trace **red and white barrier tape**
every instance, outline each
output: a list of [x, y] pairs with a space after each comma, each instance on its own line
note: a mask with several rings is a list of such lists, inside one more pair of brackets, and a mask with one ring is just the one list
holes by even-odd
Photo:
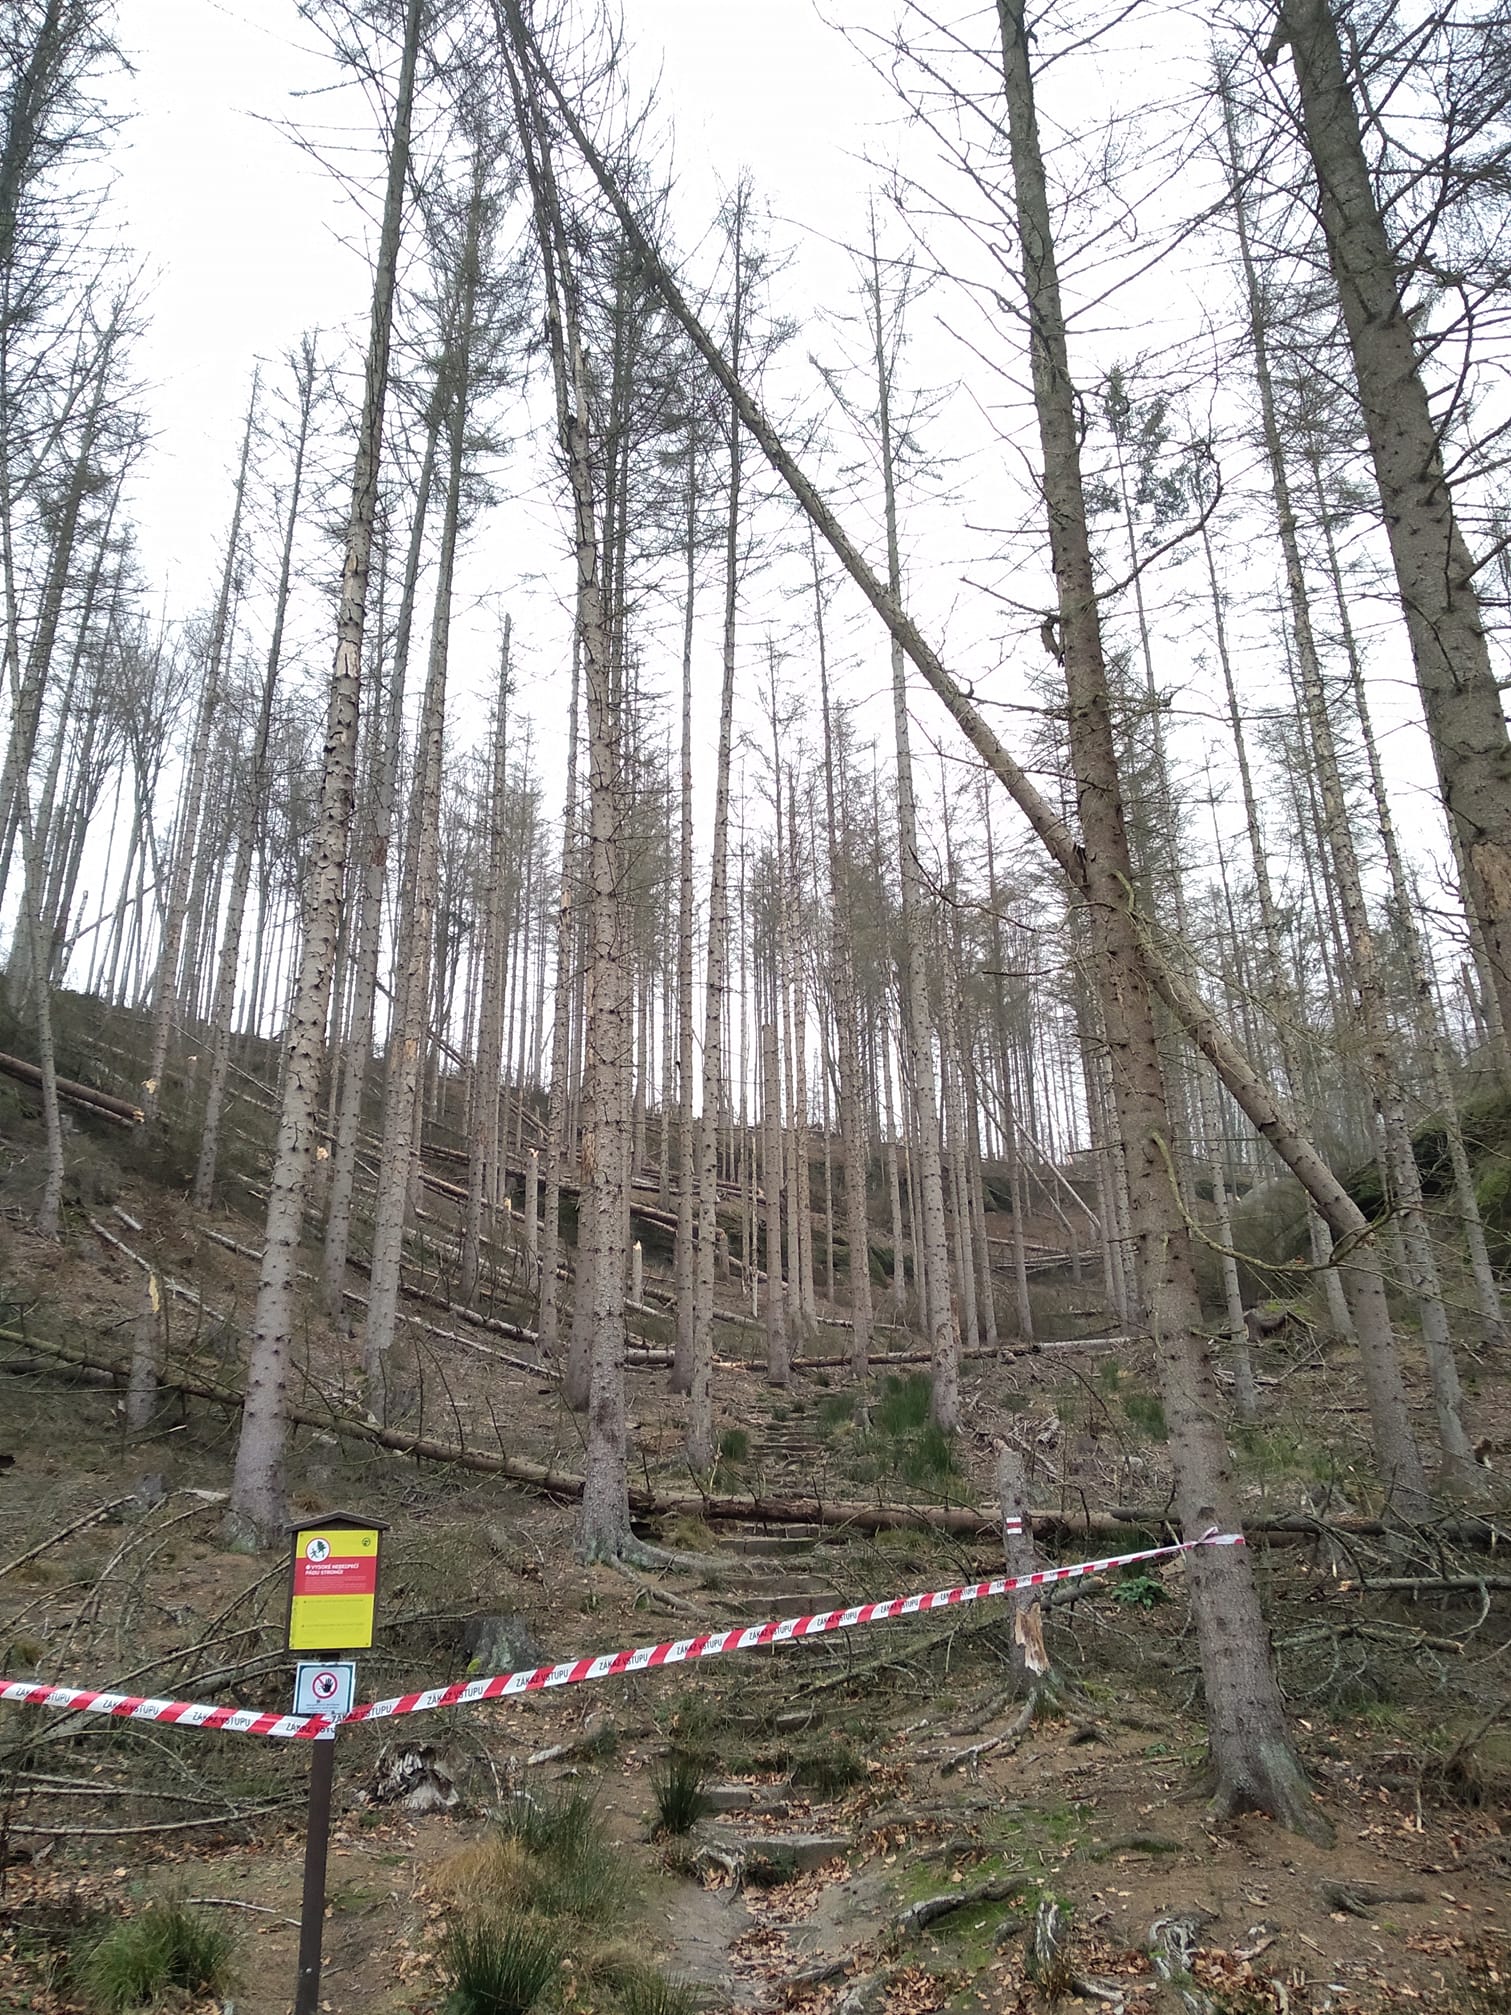
[[994, 1578], [944, 1590], [866, 1603], [842, 1609], [717, 1631], [705, 1635], [437, 1687], [356, 1706], [340, 1716], [282, 1714], [9, 1680], [0, 1681], [0, 1701], [282, 1739], [313, 1739], [339, 1726], [463, 1705], [643, 1671], [877, 1623], [1083, 1577], [1142, 1562], [1181, 1555], [1204, 1546], [1242, 1546], [1242, 1534], [1212, 1531], [1201, 1537], [1101, 1559], [1050, 1568], [1024, 1576]]

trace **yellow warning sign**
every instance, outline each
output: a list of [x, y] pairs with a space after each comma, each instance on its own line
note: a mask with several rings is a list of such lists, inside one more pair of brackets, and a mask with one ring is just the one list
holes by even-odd
[[289, 1617], [288, 1645], [291, 1650], [352, 1650], [368, 1648], [373, 1642], [380, 1537], [378, 1529], [334, 1526], [301, 1528], [294, 1533], [292, 1586]]

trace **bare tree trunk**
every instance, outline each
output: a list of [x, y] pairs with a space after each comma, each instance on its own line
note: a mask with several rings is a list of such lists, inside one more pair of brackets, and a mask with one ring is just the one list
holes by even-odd
[[528, 101], [530, 44], [516, 0], [508, 0], [510, 82], [534, 205], [536, 234], [546, 277], [547, 320], [561, 457], [571, 491], [576, 565], [576, 618], [584, 669], [588, 735], [589, 943], [582, 1179], [579, 1197], [579, 1315], [586, 1302], [590, 1342], [588, 1447], [577, 1551], [584, 1561], [615, 1558], [630, 1549], [624, 1390], [623, 1227], [626, 1168], [623, 1066], [626, 1032], [625, 951], [619, 866], [623, 779], [612, 643], [602, 583], [589, 416], [593, 409], [572, 258], [546, 129], [533, 100]]
[[[1002, 1439], [996, 1441], [995, 1483], [1002, 1522], [1003, 1549], [1008, 1576], [1024, 1579], [1040, 1570], [1041, 1564], [1034, 1541], [1027, 1483], [1021, 1453]], [[1055, 1700], [1063, 1690], [1044, 1643], [1042, 1605], [1037, 1589], [1020, 1589], [1013, 1595], [1013, 1667], [1031, 1702]]]
[[[471, 1073], [468, 1197], [464, 1222], [460, 1281], [463, 1300], [470, 1301], [476, 1292], [485, 1209], [491, 1234], [495, 1204], [505, 1185], [499, 1119], [501, 1061], [503, 1053], [503, 970], [506, 928], [502, 904], [505, 875], [505, 825], [508, 789], [507, 769], [511, 623], [505, 616], [495, 720], [484, 897], [485, 904], [482, 987], [477, 1047]], [[527, 1181], [525, 1201], [530, 1227], [535, 1223], [537, 1199]]]
[[[1070, 746], [1079, 806], [1099, 985], [1121, 1131], [1129, 1161], [1129, 1197], [1145, 1298], [1154, 1323], [1160, 1387], [1169, 1426], [1181, 1523], [1188, 1537], [1236, 1523], [1237, 1504], [1202, 1326], [1189, 1236], [1169, 1167], [1169, 1118], [1143, 952], [1126, 897], [1133, 880], [1120, 796], [1079, 459], [1079, 416], [1069, 368], [1022, 0], [998, 0], [1009, 138], [1030, 330], [1031, 359], [1069, 705]], [[1240, 1548], [1194, 1552], [1190, 1580], [1219, 1810], [1263, 1809], [1293, 1827], [1316, 1832], [1320, 1824], [1288, 1733], [1250, 1564]]]
[[185, 767], [155, 978], [147, 1079], [143, 1089], [142, 1107], [149, 1123], [157, 1118], [174, 1011], [179, 1004], [178, 968], [189, 904], [191, 876], [199, 855], [200, 821], [211, 736], [222, 715], [221, 675], [227, 648], [231, 601], [237, 586], [240, 533], [253, 429], [258, 402], [260, 372], [255, 372], [245, 424], [223, 573], [211, 631], [194, 736]]
[[342, 1320], [363, 1099], [371, 1064], [383, 908], [389, 855], [397, 806], [403, 735], [403, 707], [419, 573], [442, 414], [439, 399], [432, 397], [419, 475], [394, 640], [393, 668], [380, 716], [377, 692], [372, 703], [365, 850], [357, 938], [355, 987], [345, 1043], [345, 1062], [330, 1165], [329, 1192], [321, 1269], [322, 1297], [331, 1322]]
[[[674, 1258], [677, 1330], [670, 1386], [674, 1392], [690, 1392], [694, 1377], [697, 1271], [694, 1244], [695, 1205], [698, 1175], [694, 1155], [700, 1156], [693, 1099], [693, 823], [692, 678], [697, 560], [698, 447], [696, 431], [690, 427], [686, 441], [687, 463], [686, 576], [684, 592], [680, 765], [679, 884], [677, 927], [677, 1151], [678, 1173], [676, 1246]], [[663, 1121], [663, 1164], [666, 1160], [666, 1129]]]
[[570, 1069], [570, 1016], [574, 977], [572, 956], [575, 935], [572, 897], [576, 854], [576, 790], [580, 671], [580, 643], [574, 642], [567, 740], [567, 760], [556, 928], [554, 991], [546, 1140], [546, 1175], [543, 1223], [540, 1245], [539, 1328], [542, 1351], [549, 1357], [557, 1352], [559, 1341], [559, 1308], [557, 1276], [560, 1247], [560, 1206], [563, 1135], [567, 1112], [567, 1081]]
[[867, 1378], [873, 1321], [867, 1193], [868, 1155], [857, 1046], [853, 931], [848, 882], [840, 851], [840, 824], [836, 810], [835, 765], [829, 694], [822, 592], [816, 545], [809, 534], [813, 568], [823, 730], [827, 825], [827, 875], [830, 918], [831, 975], [837, 1030], [840, 1130], [844, 1167], [845, 1234], [848, 1253], [848, 1284], [851, 1321], [851, 1374], [862, 1385]]
[[1281, 42], [1289, 42], [1298, 78], [1302, 129], [1317, 179], [1322, 224], [1345, 326], [1443, 802], [1469, 869], [1464, 899], [1483, 932], [1504, 1023], [1511, 1026], [1511, 747], [1500, 693], [1490, 660], [1472, 560], [1461, 530], [1405, 304], [1402, 260], [1389, 242], [1371, 182], [1359, 119], [1328, 0], [1281, 0], [1279, 29], [1267, 59], [1273, 63]]
[[764, 1111], [763, 1166], [767, 1288], [766, 1323], [768, 1383], [782, 1388], [790, 1378], [790, 1346], [783, 1275], [782, 1236], [782, 1153], [780, 1119], [780, 1073], [776, 1024], [769, 1020], [762, 1026], [762, 1067]]
[[803, 882], [794, 780], [790, 763], [788, 767], [788, 836], [790, 859], [788, 882], [791, 966], [793, 1109], [793, 1135], [796, 1154], [796, 1198], [799, 1241], [798, 1295], [803, 1339], [811, 1338], [816, 1326], [811, 1179], [811, 1137], [807, 1069], [807, 1004], [804, 951], [800, 937]]
[[982, 777], [982, 811], [987, 865], [993, 963], [1000, 982], [995, 990], [1002, 1112], [1003, 1152], [1008, 1164], [1012, 1197], [1012, 1247], [1018, 1334], [1026, 1340], [1034, 1336], [1033, 1312], [1028, 1287], [1024, 1225], [1027, 1207], [1027, 1187], [1015, 1085], [1012, 1081], [1011, 1052], [1005, 1008], [1005, 960], [988, 781]]
[[892, 1088], [890, 1028], [885, 1021], [880, 1032], [881, 1072], [884, 1103], [885, 1144], [884, 1148], [892, 1238], [892, 1295], [894, 1320], [900, 1324], [906, 1319], [907, 1299], [899, 1162]]
[[284, 1079], [242, 1420], [231, 1490], [231, 1521], [261, 1537], [272, 1536], [284, 1519], [283, 1481], [287, 1386], [297, 1253], [313, 1151], [335, 944], [339, 926], [353, 794], [361, 661], [388, 374], [393, 297], [409, 157], [409, 142], [423, 0], [408, 0], [390, 144], [387, 183], [376, 267], [362, 409], [346, 533], [336, 652], [330, 683], [318, 823], [306, 881], [305, 928], [284, 1051]]
[[[728, 489], [725, 528], [725, 568], [721, 683], [713, 826], [710, 851], [710, 891], [706, 947], [701, 1102], [697, 1142], [698, 1223], [687, 1458], [696, 1470], [713, 1462], [712, 1376], [715, 1256], [718, 1233], [718, 1126], [724, 1090], [723, 1027], [728, 975], [728, 843], [734, 683], [738, 614], [743, 446], [739, 413], [732, 401], [728, 417]], [[729, 336], [732, 368], [738, 373], [743, 356], [746, 284], [744, 238], [747, 192], [743, 181], [735, 191], [732, 219], [733, 282]]]
[[141, 1434], [150, 1426], [158, 1399], [158, 1380], [164, 1352], [165, 1311], [159, 1275], [149, 1268], [142, 1294], [142, 1306], [133, 1324], [133, 1341], [124, 1406], [125, 1425], [130, 1433]]
[[363, 1351], [364, 1374], [375, 1391], [381, 1384], [397, 1321], [405, 1219], [421, 1124], [418, 1101], [430, 1004], [438, 877], [443, 752], [453, 582], [467, 454], [473, 342], [478, 295], [485, 170], [482, 146], [478, 146], [439, 382], [448, 446], [448, 466], [425, 687], [418, 731], [399, 924], [393, 1022], [390, 1026], [383, 1139], [374, 1212], [372, 1255]]
[[[922, 1304], [931, 1349], [931, 1415], [936, 1425], [952, 1434], [960, 1424], [959, 1343], [950, 1290], [940, 1144], [940, 1125], [932, 1047], [904, 652], [894, 637], [891, 660], [897, 779], [902, 938], [903, 1021], [907, 1034], [919, 1147], [917, 1181], [909, 1184], [916, 1254], [923, 1258], [926, 1291]], [[868, 300], [878, 387], [879, 448], [884, 492], [889, 594], [901, 605], [901, 571], [890, 404], [895, 356], [889, 352], [886, 312], [873, 224]]]
[[296, 366], [299, 418], [272, 628], [245, 798], [237, 812], [235, 850], [212, 1006], [209, 1080], [193, 1194], [195, 1206], [207, 1210], [213, 1200], [222, 1110], [228, 1078], [235, 991], [246, 905], [250, 882], [255, 828], [266, 789], [267, 756], [273, 701], [280, 665], [307, 441], [314, 395], [315, 351], [313, 338], [306, 338]]

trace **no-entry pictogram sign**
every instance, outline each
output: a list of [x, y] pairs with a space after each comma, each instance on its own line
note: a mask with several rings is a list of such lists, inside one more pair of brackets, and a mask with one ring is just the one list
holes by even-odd
[[355, 1520], [341, 1513], [293, 1529], [288, 1648], [297, 1651], [357, 1650], [370, 1647], [373, 1641], [382, 1526], [377, 1522]]
[[353, 1660], [300, 1661], [295, 1667], [294, 1713], [337, 1715], [349, 1712], [355, 1700], [356, 1664]]

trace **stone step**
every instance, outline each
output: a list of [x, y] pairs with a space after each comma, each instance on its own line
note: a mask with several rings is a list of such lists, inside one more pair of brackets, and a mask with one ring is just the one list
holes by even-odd
[[809, 1614], [838, 1606], [838, 1598], [830, 1587], [799, 1584], [784, 1584], [726, 1594], [712, 1592], [714, 1601], [721, 1610], [754, 1620], [775, 1616]]
[[762, 1885], [784, 1883], [848, 1853], [852, 1841], [844, 1834], [804, 1834], [744, 1833], [721, 1829], [707, 1831], [705, 1838], [707, 1848], [720, 1866], [738, 1865], [746, 1879]]
[[780, 1533], [740, 1532], [719, 1537], [718, 1551], [737, 1555], [778, 1558], [811, 1553], [824, 1528], [813, 1526], [791, 1527]]
[[779, 1565], [766, 1565], [752, 1561], [748, 1571], [731, 1575], [711, 1573], [706, 1584], [713, 1593], [724, 1587], [734, 1595], [786, 1600], [829, 1591], [834, 1585], [831, 1578], [820, 1573], [803, 1570], [797, 1565], [785, 1570]]
[[774, 1793], [772, 1787], [735, 1783], [705, 1784], [702, 1794], [709, 1812], [714, 1815], [745, 1813], [766, 1817], [784, 1817], [789, 1809], [789, 1801]]

